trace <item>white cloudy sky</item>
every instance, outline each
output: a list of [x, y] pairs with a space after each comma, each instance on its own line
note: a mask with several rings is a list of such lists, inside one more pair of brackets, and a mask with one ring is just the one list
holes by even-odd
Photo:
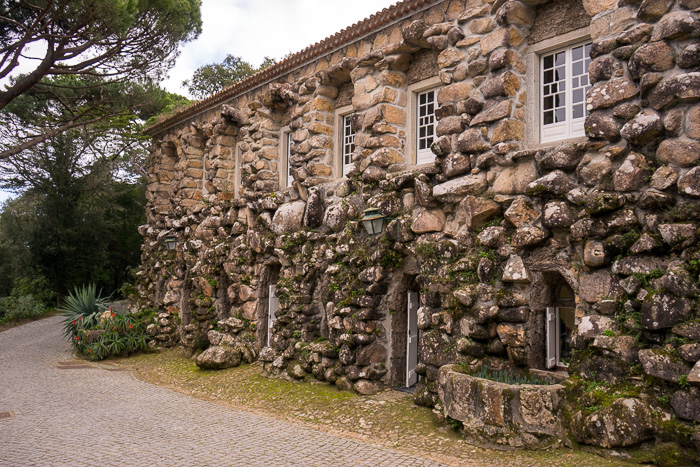
[[[399, 1], [395, 0], [202, 0], [203, 31], [198, 39], [184, 46], [174, 68], [169, 72], [169, 79], [162, 84], [169, 91], [187, 95], [186, 90], [181, 87], [181, 82], [189, 78], [198, 67], [205, 64], [221, 62], [228, 53], [239, 56], [253, 65], [259, 65], [265, 56], [279, 59], [291, 52], [297, 52]], [[0, 203], [11, 195], [0, 190]]]
[[266, 55], [278, 59], [291, 52], [296, 52], [341, 30], [397, 2], [399, 0], [202, 0], [203, 32], [197, 40], [184, 46], [175, 68], [170, 73], [170, 78], [163, 84], [169, 91], [187, 94], [180, 86], [181, 82], [191, 76], [194, 70], [203, 64], [221, 62], [228, 53], [239, 56], [253, 65], [259, 65]]

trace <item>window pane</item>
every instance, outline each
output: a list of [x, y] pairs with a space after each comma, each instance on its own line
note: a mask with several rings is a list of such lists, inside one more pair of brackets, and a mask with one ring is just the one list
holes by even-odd
[[583, 57], [583, 46], [579, 46], [572, 49], [572, 60], [581, 60]]
[[566, 72], [564, 67], [559, 67], [555, 69], [556, 71], [556, 75], [555, 75], [557, 80], [562, 80], [566, 78]]
[[566, 121], [566, 113], [565, 108], [560, 108], [555, 110], [556, 122], [562, 122]]
[[584, 95], [583, 89], [579, 88], [580, 89], [575, 89], [573, 92], [573, 103], [578, 103], [583, 101]]
[[565, 105], [565, 97], [563, 93], [558, 93], [560, 94], [555, 95], [555, 104], [557, 108], [562, 107]]
[[550, 83], [554, 81], [554, 75], [553, 71], [549, 70], [544, 72], [544, 83], [546, 84]]
[[553, 118], [553, 113], [551, 110], [549, 111], [544, 112], [544, 123], [545, 125], [554, 123]]
[[573, 106], [572, 118], [576, 119], [577, 118], [582, 118], [585, 116], [584, 112], [584, 108], [582, 104], [577, 104]]
[[583, 72], [583, 62], [579, 61], [578, 62], [574, 62], [572, 66], [572, 74], [575, 76], [581, 75]]
[[553, 67], [554, 63], [553, 59], [553, 55], [548, 55], [543, 58], [543, 65], [544, 69], [548, 69]]
[[553, 96], [547, 96], [549, 97], [545, 97], [543, 102], [543, 106], [545, 110], [548, 110], [553, 108]]
[[558, 66], [563, 66], [565, 63], [566, 59], [566, 55], [565, 51], [563, 51], [556, 54], [555, 55], [555, 65]]

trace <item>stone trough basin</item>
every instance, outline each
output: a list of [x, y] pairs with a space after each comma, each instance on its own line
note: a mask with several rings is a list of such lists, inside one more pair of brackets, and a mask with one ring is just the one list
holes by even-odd
[[440, 367], [438, 379], [438, 394], [447, 416], [463, 423], [466, 442], [484, 445], [498, 449], [511, 449], [515, 448], [540, 449], [559, 446], [565, 438], [562, 416], [562, 411], [565, 405], [565, 388], [562, 384], [542, 385], [519, 385], [502, 383], [469, 375], [456, 371], [454, 364]]

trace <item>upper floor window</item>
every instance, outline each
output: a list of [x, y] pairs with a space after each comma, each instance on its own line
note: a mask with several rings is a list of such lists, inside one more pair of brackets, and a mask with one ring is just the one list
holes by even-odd
[[234, 185], [233, 189], [235, 198], [241, 197], [241, 193], [242, 189], [241, 185], [242, 183], [242, 171], [243, 149], [243, 143], [237, 143], [235, 150], [235, 155], [234, 178]]
[[434, 162], [435, 156], [431, 150], [431, 146], [436, 137], [436, 124], [435, 112], [437, 105], [437, 89], [431, 89], [429, 90], [416, 93], [416, 119], [415, 123], [416, 127], [416, 164], [424, 164]]
[[556, 50], [552, 52], [541, 54], [539, 58], [539, 102], [540, 142], [548, 142], [585, 135], [584, 123], [587, 115], [585, 100], [586, 94], [591, 86], [589, 80], [588, 69], [591, 62], [590, 55], [591, 41]]
[[279, 143], [278, 147], [279, 155], [278, 171], [279, 175], [279, 184], [280, 188], [287, 188], [292, 186], [293, 178], [290, 161], [292, 154], [291, 150], [293, 142], [292, 137], [292, 133], [289, 127], [285, 127], [281, 129]]
[[351, 113], [340, 116], [340, 123], [341, 127], [340, 130], [341, 139], [340, 143], [341, 175], [344, 176], [353, 168], [352, 159], [355, 148], [355, 133], [351, 125], [352, 115]]

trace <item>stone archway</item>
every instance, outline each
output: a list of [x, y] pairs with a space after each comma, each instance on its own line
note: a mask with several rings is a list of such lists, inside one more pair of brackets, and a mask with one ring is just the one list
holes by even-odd
[[546, 349], [547, 336], [546, 331], [546, 316], [547, 308], [556, 305], [558, 291], [565, 286], [572, 295], [572, 304], [575, 308], [577, 285], [572, 275], [560, 270], [547, 270], [539, 273], [535, 273], [533, 283], [530, 289], [529, 300], [530, 309], [529, 334], [530, 354], [528, 364], [529, 368], [545, 369]]

